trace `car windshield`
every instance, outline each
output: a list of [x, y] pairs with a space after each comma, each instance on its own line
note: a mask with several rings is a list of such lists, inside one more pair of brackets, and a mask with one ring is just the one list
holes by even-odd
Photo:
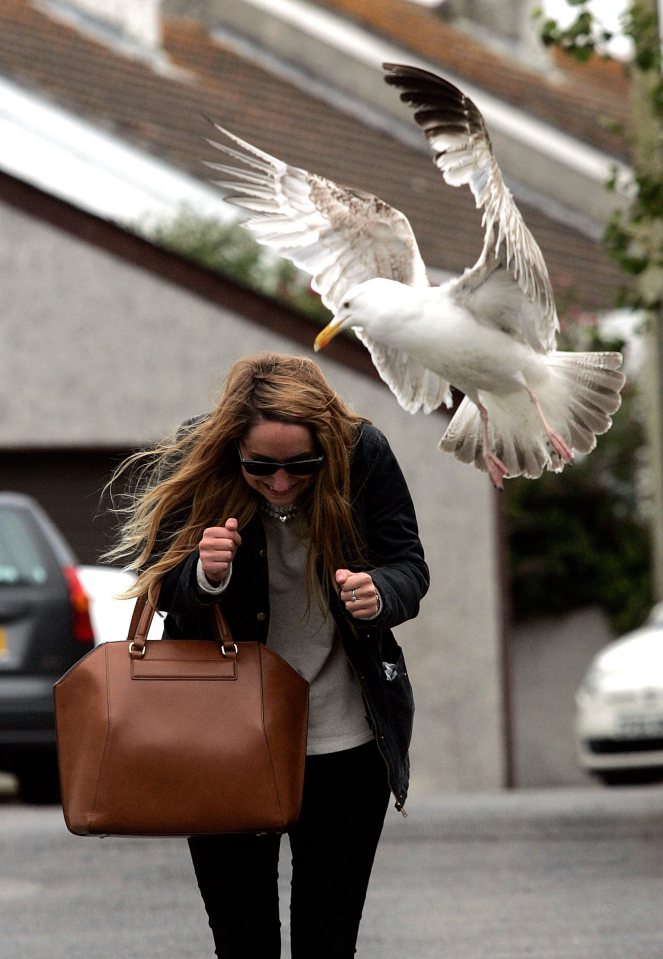
[[23, 584], [43, 584], [49, 581], [49, 571], [44, 556], [44, 548], [31, 524], [29, 514], [11, 509], [0, 508], [0, 586]]

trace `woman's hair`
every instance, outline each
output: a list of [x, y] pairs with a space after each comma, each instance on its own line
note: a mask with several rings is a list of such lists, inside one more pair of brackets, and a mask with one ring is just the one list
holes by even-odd
[[[205, 528], [237, 517], [240, 532], [255, 513], [259, 495], [243, 480], [236, 445], [258, 422], [268, 420], [305, 425], [310, 429], [317, 450], [324, 455], [323, 465], [298, 503], [310, 526], [310, 544], [307, 563], [309, 594], [320, 596], [316, 567], [321, 562], [323, 596], [333, 588], [335, 570], [359, 559], [361, 547], [352, 519], [350, 504], [350, 453], [358, 435], [358, 426], [367, 420], [352, 413], [327, 382], [316, 363], [304, 357], [273, 353], [264, 353], [239, 360], [233, 365], [216, 408], [208, 415], [181, 428], [175, 437], [150, 450], [134, 453], [116, 469], [108, 485], [116, 511], [123, 516], [118, 543], [105, 554], [104, 559], [125, 562], [127, 568], [142, 571], [126, 596], [151, 595], [156, 582], [197, 547]], [[115, 487], [119, 479], [129, 477], [128, 492], [121, 495], [127, 506], [116, 505]]]

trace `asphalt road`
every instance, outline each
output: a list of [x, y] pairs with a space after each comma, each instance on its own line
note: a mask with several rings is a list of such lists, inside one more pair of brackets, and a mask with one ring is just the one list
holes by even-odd
[[[410, 802], [408, 820], [390, 811], [366, 908], [358, 952], [359, 959], [661, 959], [663, 955], [663, 787], [627, 789], [582, 789], [448, 797]], [[4, 959], [209, 959], [214, 952], [183, 840], [81, 839], [67, 834], [59, 807], [23, 807], [9, 799], [0, 805], [0, 953]], [[282, 881], [284, 896], [288, 881], [287, 856], [283, 856]], [[283, 957], [288, 956], [286, 924]]]

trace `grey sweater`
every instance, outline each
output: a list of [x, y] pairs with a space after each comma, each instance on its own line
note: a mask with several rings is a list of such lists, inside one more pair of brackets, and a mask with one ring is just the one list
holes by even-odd
[[314, 597], [308, 605], [305, 566], [308, 543], [305, 529], [299, 517], [285, 524], [273, 517], [264, 515], [262, 519], [266, 534], [269, 577], [270, 616], [267, 644], [278, 653], [310, 683], [309, 724], [307, 751], [309, 755], [323, 754], [351, 748], [369, 741], [373, 736], [367, 721], [359, 682], [346, 655], [331, 614], [321, 609]]

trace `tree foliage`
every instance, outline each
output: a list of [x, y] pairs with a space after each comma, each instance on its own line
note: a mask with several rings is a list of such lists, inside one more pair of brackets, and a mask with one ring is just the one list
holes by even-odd
[[[547, 17], [542, 24], [540, 33], [542, 41], [546, 47], [555, 46], [571, 56], [578, 62], [587, 62], [594, 54], [603, 50], [608, 42], [612, 39], [612, 33], [599, 24], [587, 7], [587, 0], [566, 0], [569, 6], [580, 8], [574, 22], [566, 27], [561, 26], [557, 20]], [[539, 8], [535, 14], [541, 18], [543, 14]]]

